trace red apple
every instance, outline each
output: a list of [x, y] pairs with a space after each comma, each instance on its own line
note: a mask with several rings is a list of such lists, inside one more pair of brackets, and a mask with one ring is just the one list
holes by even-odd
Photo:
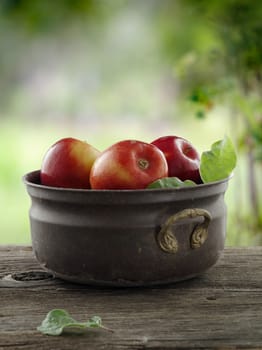
[[41, 185], [69, 188], [90, 188], [90, 184], [89, 177], [91, 168], [95, 160], [100, 153], [98, 150], [86, 142], [73, 138], [63, 138], [50, 147], [43, 159], [40, 174]]
[[198, 152], [189, 141], [181, 137], [175, 136], [163, 136], [153, 141], [152, 144], [158, 147], [164, 154], [166, 158], [168, 165], [168, 177], [178, 177], [181, 181], [187, 180], [191, 180], [197, 183], [201, 183], [200, 172], [199, 174], [200, 157]]
[[103, 152], [101, 154], [95, 161], [91, 170], [90, 177], [91, 189], [142, 189], [147, 187], [152, 182], [168, 175], [168, 166], [164, 154], [154, 145], [135, 140], [125, 140], [114, 144]]

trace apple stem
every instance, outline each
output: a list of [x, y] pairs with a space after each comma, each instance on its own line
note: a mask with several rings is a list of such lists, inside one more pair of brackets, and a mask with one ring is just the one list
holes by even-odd
[[139, 159], [138, 162], [139, 169], [140, 167], [142, 170], [146, 170], [148, 168], [149, 164], [149, 162], [145, 159]]

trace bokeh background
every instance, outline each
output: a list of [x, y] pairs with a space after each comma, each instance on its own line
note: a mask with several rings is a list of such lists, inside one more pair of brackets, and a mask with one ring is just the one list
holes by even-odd
[[211, 144], [227, 135], [233, 140], [238, 154], [238, 164], [226, 194], [228, 213], [227, 245], [260, 245], [262, 241], [262, 215], [261, 182], [262, 147], [262, 2], [258, 0], [147, 0], [143, 1], [135, 0], [1, 0], [0, 5], [0, 228], [0, 244], [30, 244], [30, 234], [28, 214], [30, 202], [21, 178], [27, 172], [40, 168], [43, 155], [51, 145], [60, 138], [69, 136], [83, 139], [102, 150], [118, 140], [132, 138], [149, 142], [162, 135], [179, 135], [191, 141], [200, 153], [210, 148]]

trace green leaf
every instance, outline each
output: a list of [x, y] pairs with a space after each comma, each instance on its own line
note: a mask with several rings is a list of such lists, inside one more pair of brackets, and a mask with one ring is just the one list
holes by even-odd
[[190, 180], [181, 181], [179, 178], [175, 177], [165, 177], [167, 178], [162, 178], [155, 181], [148, 185], [147, 189], [166, 188], [177, 188], [184, 187], [195, 186], [196, 184], [196, 183]]
[[94, 316], [86, 322], [78, 322], [70, 316], [68, 312], [62, 309], [55, 309], [50, 311], [42, 322], [42, 324], [36, 329], [44, 334], [51, 335], [61, 335], [66, 328], [73, 328], [79, 332], [79, 330], [84, 330], [87, 328], [92, 328], [97, 327], [106, 328], [102, 326], [101, 318], [98, 316]]
[[198, 110], [196, 113], [196, 117], [199, 119], [204, 119], [206, 116], [205, 112], [202, 110]]
[[232, 142], [229, 137], [225, 136], [223, 140], [220, 140], [216, 142], [211, 146], [211, 150], [202, 153], [200, 163], [200, 172], [201, 178], [204, 183], [216, 181], [227, 178], [232, 172], [235, 167], [237, 162], [237, 158], [235, 150]]

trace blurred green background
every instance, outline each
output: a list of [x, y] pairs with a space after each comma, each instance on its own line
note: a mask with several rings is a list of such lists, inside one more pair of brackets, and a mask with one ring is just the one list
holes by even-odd
[[30, 201], [22, 181], [22, 176], [29, 171], [41, 168], [41, 160], [48, 148], [60, 138], [70, 136], [84, 139], [100, 150], [120, 140], [131, 138], [150, 142], [160, 136], [173, 134], [188, 138], [201, 153], [226, 134], [234, 141], [238, 155], [238, 164], [226, 194], [226, 201], [228, 208], [228, 222], [227, 245], [261, 245], [262, 239], [261, 165], [262, 161], [262, 4], [260, 0], [198, 0], [147, 0], [143, 1], [107, 0], [44, 0], [1, 0], [0, 5], [0, 201], [0, 244], [30, 244], [30, 232], [28, 214]]

